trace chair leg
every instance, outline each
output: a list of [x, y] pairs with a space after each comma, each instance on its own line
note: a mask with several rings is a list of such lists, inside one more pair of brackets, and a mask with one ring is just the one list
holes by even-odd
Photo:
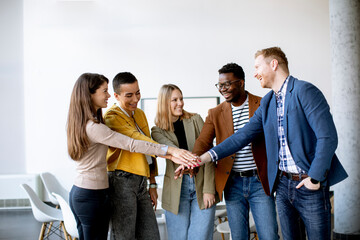
[[72, 238], [72, 236], [70, 234], [66, 235], [68, 236], [68, 240], [74, 240], [76, 238]]
[[252, 232], [251, 234], [255, 235], [253, 236], [255, 237], [251, 238], [252, 240], [256, 239], [254, 240], [259, 240], [257, 232]]
[[51, 221], [46, 234], [48, 238], [50, 232], [53, 225], [53, 221], [52, 223]]
[[[224, 233], [221, 233], [222, 240], [226, 240], [225, 239]], [[219, 224], [223, 223], [222, 222], [221, 217], [218, 218]]]
[[[67, 232], [63, 221], [61, 221], [60, 224], [63, 231], [64, 237], [65, 235], [65, 240], [69, 240], [73, 239], [71, 237]], [[70, 239], [69, 238], [70, 236]]]
[[39, 237], [39, 240], [43, 240], [44, 238], [44, 236], [46, 228], [47, 223], [44, 222], [42, 225]]
[[[48, 227], [47, 236], [48, 238], [49, 236], [49, 234], [53, 225], [53, 222], [50, 222], [50, 226]], [[59, 209], [59, 205], [55, 205], [57, 206], [54, 208]]]

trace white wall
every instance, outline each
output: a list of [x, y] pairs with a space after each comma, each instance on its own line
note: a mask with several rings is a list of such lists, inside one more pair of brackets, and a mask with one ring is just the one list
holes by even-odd
[[253, 93], [263, 96], [268, 90], [263, 90], [253, 76], [253, 57], [256, 50], [276, 45], [281, 47], [287, 55], [290, 63], [290, 71], [295, 76], [312, 82], [322, 90], [329, 101], [331, 97], [330, 76], [329, 12], [328, 0], [271, 0], [224, 0], [180, 1], [158, 0], [116, 1], [107, 0], [81, 1], [25, 0], [24, 5], [24, 50], [26, 165], [26, 171], [30, 173], [45, 171], [54, 172], [69, 189], [75, 175], [74, 164], [67, 155], [65, 127], [70, 95], [75, 80], [82, 72], [96, 72], [104, 74], [111, 80], [119, 71], [132, 71], [139, 80], [143, 97], [157, 97], [159, 87], [165, 83], [175, 83], [182, 89], [185, 96], [215, 96], [219, 95], [214, 85], [218, 79], [217, 70], [226, 63], [235, 62], [243, 66], [246, 73], [246, 88]]
[[23, 5], [21, 0], [0, 0], [0, 84], [0, 102], [2, 106], [0, 125], [0, 174], [10, 174], [25, 173], [26, 169], [25, 160], [25, 144], [24, 129], [25, 125], [24, 116], [24, 92], [23, 69]]

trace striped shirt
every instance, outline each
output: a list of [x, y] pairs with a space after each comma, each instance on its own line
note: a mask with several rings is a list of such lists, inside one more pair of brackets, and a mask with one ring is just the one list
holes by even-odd
[[[234, 171], [239, 172], [256, 169], [256, 165], [254, 159], [251, 147], [251, 143], [246, 146], [237, 152], [235, 154], [235, 158], [234, 163], [232, 169]], [[232, 105], [232, 113], [233, 119], [234, 133], [235, 133], [241, 128], [245, 126], [245, 124], [249, 122], [249, 110], [248, 97], [242, 105], [237, 107]]]

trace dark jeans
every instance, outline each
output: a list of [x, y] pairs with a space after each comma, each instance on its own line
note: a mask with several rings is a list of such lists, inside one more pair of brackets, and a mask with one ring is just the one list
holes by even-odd
[[77, 223], [77, 227], [79, 234], [79, 240], [106, 240], [108, 232], [109, 224], [109, 210], [108, 189], [96, 190], [86, 189], [75, 186], [73, 186], [70, 192], [70, 199], [69, 203], [70, 207], [74, 214]]
[[147, 188], [147, 177], [137, 175], [127, 172], [118, 170], [114, 172], [109, 172], [109, 180], [110, 188], [109, 195], [111, 203], [111, 240], [133, 240], [135, 239], [139, 240], [143, 239], [150, 240], [154, 239], [157, 240], [160, 238], [156, 217], [153, 209], [151, 200]]
[[309, 240], [331, 240], [331, 208], [329, 196], [329, 186], [321, 186], [319, 190], [310, 190], [303, 186], [299, 189], [296, 189], [296, 185], [298, 185], [300, 181], [289, 180], [286, 176], [281, 176], [276, 191], [276, 203], [279, 216], [283, 239], [286, 240], [298, 240], [300, 235], [299, 218], [301, 218], [305, 226], [307, 236]]

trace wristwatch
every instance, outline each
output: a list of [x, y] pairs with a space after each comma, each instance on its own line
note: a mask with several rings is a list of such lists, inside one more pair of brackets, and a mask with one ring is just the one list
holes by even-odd
[[310, 181], [314, 184], [318, 184], [319, 182], [319, 181], [312, 178], [310, 178]]
[[157, 186], [157, 183], [150, 183], [149, 186], [149, 188], [155, 188], [156, 190]]

